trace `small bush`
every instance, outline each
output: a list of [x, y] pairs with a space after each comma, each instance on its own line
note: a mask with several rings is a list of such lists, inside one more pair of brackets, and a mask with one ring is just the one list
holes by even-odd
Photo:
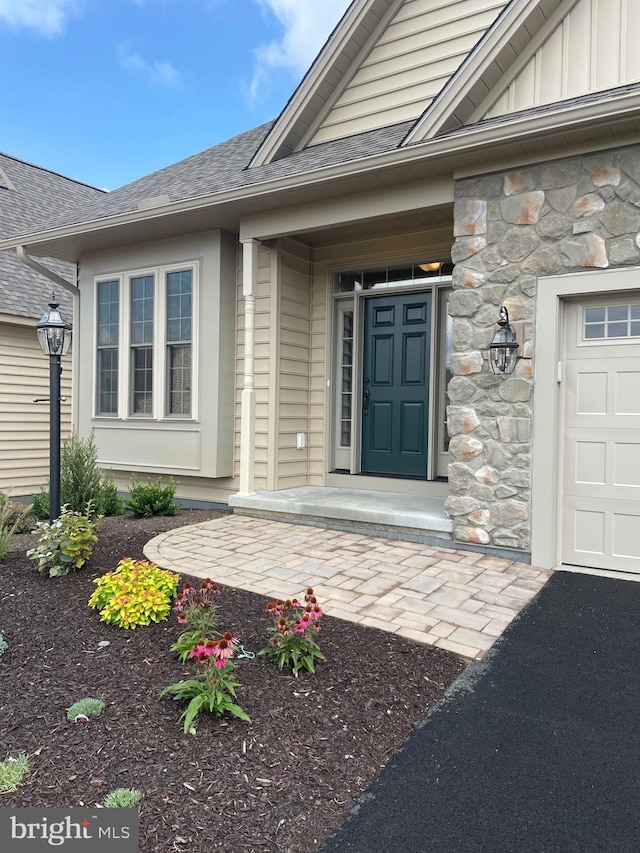
[[87, 719], [100, 716], [104, 712], [105, 704], [102, 700], [94, 698], [86, 697], [73, 704], [67, 711], [67, 719], [71, 722], [77, 722], [79, 717]]
[[47, 491], [42, 490], [33, 496], [30, 514], [38, 520], [46, 520], [49, 516], [49, 495]]
[[134, 789], [118, 788], [110, 792], [104, 799], [103, 804], [104, 808], [134, 808], [138, 807], [142, 799], [142, 795], [140, 791]]
[[65, 506], [62, 510], [60, 518], [51, 523], [39, 521], [36, 528], [40, 533], [37, 546], [27, 551], [27, 556], [36, 562], [38, 571], [42, 573], [48, 572], [49, 577], [65, 575], [73, 569], [80, 569], [89, 558], [97, 541], [96, 530], [102, 517], [94, 515], [91, 503], [88, 503], [84, 514], [72, 511]]
[[312, 588], [308, 587], [306, 591], [303, 604], [296, 599], [283, 601], [269, 602], [266, 607], [267, 613], [273, 620], [272, 626], [267, 629], [271, 637], [268, 645], [259, 651], [257, 655], [267, 655], [282, 670], [286, 665], [296, 678], [301, 670], [306, 670], [311, 673], [315, 672], [314, 660], [326, 660], [315, 639], [321, 629], [320, 622], [323, 612], [317, 601]]
[[177, 483], [170, 477], [168, 484], [163, 487], [160, 476], [154, 483], [149, 480], [147, 484], [141, 484], [133, 476], [130, 487], [130, 498], [125, 507], [132, 511], [137, 517], [168, 516], [175, 515], [177, 508], [174, 498]]
[[17, 759], [11, 757], [0, 763], [0, 793], [6, 793], [15, 791], [31, 768], [25, 754], [20, 754]]
[[[68, 506], [70, 510], [81, 513], [90, 500], [93, 504], [96, 514], [104, 516], [119, 515], [124, 512], [124, 501], [118, 496], [112, 473], [103, 471], [97, 463], [97, 450], [92, 432], [88, 439], [81, 439], [74, 433], [62, 443], [60, 465], [60, 491], [61, 503]], [[49, 515], [49, 493], [43, 490], [34, 497], [32, 513], [37, 519], [46, 519]]]
[[8, 645], [4, 638], [3, 634], [1, 632], [0, 634], [0, 656], [5, 653], [8, 649]]
[[30, 507], [17, 503], [11, 502], [6, 494], [0, 492], [0, 561], [4, 560], [7, 555], [11, 539], [15, 533], [25, 532], [29, 532], [31, 527], [26, 520]]
[[218, 615], [218, 607], [215, 602], [216, 598], [220, 593], [216, 583], [207, 578], [202, 581], [197, 589], [189, 582], [185, 583], [182, 590], [177, 594], [173, 609], [178, 615], [178, 624], [185, 626], [176, 643], [171, 646], [171, 650], [179, 655], [181, 661], [185, 662], [201, 640], [210, 640], [220, 636], [217, 629]]
[[120, 561], [116, 570], [94, 580], [97, 587], [89, 599], [89, 606], [101, 612], [101, 621], [121, 627], [134, 629], [139, 625], [148, 625], [152, 622], [159, 622], [166, 618], [171, 608], [171, 601], [175, 595], [178, 582], [178, 575], [172, 572], [160, 569], [155, 564], [144, 561], [138, 561], [128, 558]]

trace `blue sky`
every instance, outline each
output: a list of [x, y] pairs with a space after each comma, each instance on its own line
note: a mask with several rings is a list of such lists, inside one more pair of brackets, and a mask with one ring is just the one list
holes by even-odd
[[0, 0], [0, 81], [2, 94], [1, 151], [97, 186], [112, 189], [208, 147], [278, 115], [307, 68], [349, 4], [349, 0]]

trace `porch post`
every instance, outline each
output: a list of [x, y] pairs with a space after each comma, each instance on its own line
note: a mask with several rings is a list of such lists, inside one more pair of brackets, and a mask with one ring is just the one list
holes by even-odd
[[254, 480], [255, 444], [255, 413], [256, 409], [254, 379], [255, 327], [255, 306], [258, 271], [258, 257], [259, 241], [252, 239], [242, 240], [243, 250], [243, 286], [244, 308], [244, 379], [241, 400], [240, 474], [239, 494], [252, 494], [255, 490]]

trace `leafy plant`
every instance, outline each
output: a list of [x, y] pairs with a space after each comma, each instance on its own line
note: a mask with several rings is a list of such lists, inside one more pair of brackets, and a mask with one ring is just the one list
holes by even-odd
[[126, 558], [120, 561], [116, 569], [93, 581], [97, 586], [89, 600], [89, 606], [101, 612], [101, 621], [121, 627], [134, 629], [139, 625], [148, 625], [152, 622], [159, 622], [167, 617], [178, 584], [178, 575], [170, 571], [160, 569], [153, 563]]
[[130, 488], [130, 497], [125, 507], [132, 511], [137, 517], [168, 516], [175, 515], [177, 508], [174, 497], [177, 484], [173, 478], [169, 478], [168, 484], [163, 487], [161, 477], [154, 482], [149, 481], [145, 484], [139, 483], [136, 478], [132, 477]]
[[63, 505], [60, 517], [51, 523], [41, 521], [37, 523], [37, 529], [40, 533], [36, 547], [27, 550], [27, 556], [35, 561], [39, 572], [46, 573], [51, 577], [65, 575], [72, 569], [79, 569], [88, 560], [97, 541], [96, 531], [102, 516], [95, 516], [91, 502], [88, 502], [84, 513], [73, 511]]
[[[64, 441], [61, 448], [60, 469], [60, 490], [61, 502], [69, 507], [72, 511], [81, 512], [91, 500], [97, 515], [121, 515], [124, 511], [124, 500], [118, 496], [112, 473], [103, 471], [97, 461], [97, 449], [92, 431], [88, 439], [82, 439], [74, 433]], [[46, 489], [34, 496], [32, 514], [37, 518], [44, 519], [49, 517], [49, 495]]]
[[0, 634], [0, 656], [5, 653], [8, 649], [8, 645], [4, 638], [3, 634], [1, 632]]
[[305, 603], [301, 603], [296, 599], [283, 601], [269, 602], [266, 608], [274, 623], [267, 631], [272, 635], [269, 644], [258, 652], [259, 655], [267, 655], [282, 669], [286, 666], [290, 668], [296, 678], [302, 669], [315, 673], [314, 659], [326, 660], [315, 639], [316, 634], [320, 631], [320, 620], [323, 613], [310, 586], [304, 595]]
[[121, 788], [117, 788], [110, 792], [104, 799], [103, 804], [104, 808], [135, 808], [139, 806], [142, 798], [141, 792], [135, 789]]
[[31, 507], [19, 503], [11, 502], [6, 494], [0, 492], [0, 561], [5, 560], [11, 539], [16, 532], [28, 532], [32, 527], [25, 521]]
[[103, 712], [105, 707], [104, 701], [94, 698], [86, 697], [73, 704], [67, 711], [67, 719], [71, 722], [88, 721], [89, 718], [100, 716]]
[[11, 757], [0, 763], [0, 793], [8, 793], [16, 790], [30, 769], [30, 766], [25, 754], [21, 754], [16, 758]]
[[182, 590], [177, 594], [173, 609], [178, 615], [178, 623], [185, 626], [176, 643], [170, 649], [179, 655], [181, 661], [185, 661], [201, 639], [211, 639], [221, 636], [217, 630], [218, 614], [218, 607], [215, 603], [215, 599], [221, 593], [216, 584], [207, 578], [201, 582], [197, 589], [189, 582], [185, 583]]
[[230, 661], [237, 649], [238, 640], [228, 631], [218, 640], [203, 640], [189, 653], [189, 657], [194, 658], [201, 667], [202, 676], [173, 684], [163, 689], [160, 696], [173, 695], [174, 700], [190, 700], [187, 708], [179, 718], [184, 721], [184, 733], [195, 731], [193, 723], [201, 711], [206, 710], [218, 717], [227, 712], [247, 722], [252, 721], [242, 708], [233, 701], [236, 697], [236, 688], [240, 686], [235, 677], [236, 664]]

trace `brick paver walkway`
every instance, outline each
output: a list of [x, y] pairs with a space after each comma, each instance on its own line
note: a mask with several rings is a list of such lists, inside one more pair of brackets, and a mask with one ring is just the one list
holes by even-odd
[[144, 549], [146, 557], [161, 566], [274, 598], [300, 596], [307, 586], [312, 586], [326, 614], [447, 649], [472, 658], [481, 658], [525, 604], [540, 590], [552, 573], [523, 563], [481, 554], [307, 526], [232, 515], [163, 533], [151, 540]]

